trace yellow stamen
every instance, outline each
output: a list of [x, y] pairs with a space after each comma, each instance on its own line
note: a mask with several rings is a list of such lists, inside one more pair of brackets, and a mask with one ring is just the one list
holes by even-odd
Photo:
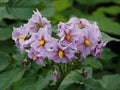
[[39, 57], [35, 55], [33, 58], [33, 59], [35, 62], [38, 58]]
[[25, 37], [22, 35], [21, 34], [18, 38], [20, 41], [20, 39], [24, 39]]
[[65, 37], [66, 40], [69, 41], [71, 40], [71, 38], [70, 34], [67, 34]]
[[91, 42], [87, 39], [86, 40], [85, 38], [84, 43], [86, 46], [91, 46]]
[[45, 42], [45, 40], [43, 39], [39, 41], [39, 46], [44, 46]]
[[64, 54], [65, 53], [61, 50], [58, 51], [58, 55], [61, 59], [62, 58]]

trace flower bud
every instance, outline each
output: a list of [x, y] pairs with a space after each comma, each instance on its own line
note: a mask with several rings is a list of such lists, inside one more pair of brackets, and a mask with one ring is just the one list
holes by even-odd
[[58, 80], [59, 76], [57, 71], [55, 69], [53, 73], [53, 78], [55, 82]]
[[23, 63], [24, 65], [25, 68], [29, 63], [27, 59], [25, 59]]
[[81, 74], [81, 76], [85, 79], [89, 78], [88, 77], [88, 74], [86, 70], [84, 68]]

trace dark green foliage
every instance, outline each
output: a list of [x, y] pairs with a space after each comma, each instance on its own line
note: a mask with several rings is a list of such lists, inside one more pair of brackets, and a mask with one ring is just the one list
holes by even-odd
[[70, 63], [68, 63], [68, 68], [64, 67], [64, 63], [62, 69], [69, 70], [62, 73], [60, 73], [61, 78], [61, 82], [56, 84], [53, 80], [53, 75], [52, 77], [53, 69], [50, 65], [46, 65], [45, 67], [38, 65], [35, 62], [28, 60], [26, 66], [24, 64], [27, 59], [25, 53], [21, 54], [19, 50], [15, 47], [15, 44], [11, 36], [13, 29], [13, 27], [16, 27], [22, 25], [32, 16], [33, 10], [34, 10], [38, 9], [42, 14], [44, 16], [48, 18], [53, 26], [53, 34], [52, 32], [53, 37], [60, 38], [55, 35], [57, 31], [57, 24], [61, 21], [65, 22], [66, 21], [71, 17], [76, 16], [80, 18], [86, 18], [92, 21], [96, 21], [97, 22], [100, 29], [100, 30], [104, 32], [102, 33], [103, 37], [102, 40], [105, 41], [109, 41], [107, 42], [113, 41], [117, 42], [118, 46], [117, 49], [118, 51], [120, 48], [120, 0], [0, 0], [0, 90], [58, 90], [112, 90], [120, 90], [120, 52], [114, 53], [113, 51], [116, 51], [116, 49], [112, 51], [111, 49], [111, 48], [116, 47], [112, 44], [110, 47], [108, 42], [107, 45], [99, 59], [94, 60], [94, 58], [90, 56], [86, 60], [79, 62], [73, 62], [73, 67], [69, 66]]

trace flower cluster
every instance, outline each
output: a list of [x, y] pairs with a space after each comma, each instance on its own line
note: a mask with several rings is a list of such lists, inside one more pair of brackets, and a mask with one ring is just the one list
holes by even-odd
[[71, 18], [68, 22], [65, 23], [61, 22], [58, 25], [58, 32], [57, 34], [60, 38], [60, 40], [56, 39], [51, 36], [52, 30], [50, 22], [46, 18], [41, 16], [40, 12], [37, 10], [38, 11], [34, 11], [34, 13], [27, 23], [22, 26], [18, 28], [13, 28], [14, 30], [12, 34], [12, 37], [15, 42], [17, 47], [23, 52], [25, 52], [24, 51], [28, 53], [28, 57], [33, 60], [38, 64], [44, 65], [44, 60], [46, 57], [50, 60], [54, 61], [54, 62], [58, 63], [63, 62], [61, 63], [66, 63], [70, 61], [76, 60], [78, 57], [75, 56], [75, 52], [76, 53], [80, 54], [82, 60], [83, 59], [87, 59], [85, 58], [89, 55], [93, 55], [97, 59], [100, 55], [103, 49], [106, 44], [106, 42], [101, 41], [101, 38], [102, 36], [98, 26], [96, 22], [90, 22], [87, 20], [83, 18], [80, 18], [80, 19], [76, 17]]

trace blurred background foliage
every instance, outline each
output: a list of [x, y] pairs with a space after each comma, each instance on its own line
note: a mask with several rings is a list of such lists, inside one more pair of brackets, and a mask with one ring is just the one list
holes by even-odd
[[26, 55], [20, 53], [20, 52], [15, 46], [15, 44], [11, 37], [11, 34], [13, 30], [13, 27], [19, 27], [19, 26], [24, 24], [30, 18], [33, 13], [33, 9], [34, 10], [38, 9], [42, 14], [44, 16], [48, 18], [53, 26], [53, 35], [54, 37], [57, 30], [57, 25], [60, 21], [62, 22], [66, 22], [71, 17], [76, 16], [80, 18], [86, 18], [91, 21], [95, 21], [99, 24], [100, 29], [103, 33], [103, 40], [106, 41], [110, 41], [107, 45], [104, 51], [99, 59], [95, 60], [94, 61], [92, 57], [86, 58], [88, 59], [82, 62], [86, 67], [85, 68], [85, 69], [88, 75], [88, 79], [87, 80], [80, 76], [80, 72], [79, 68], [76, 73], [75, 71], [70, 72], [62, 82], [58, 88], [58, 90], [74, 90], [72, 89], [81, 90], [120, 90], [120, 0], [0, 0], [0, 90], [51, 90], [55, 88], [53, 88], [52, 79], [52, 72], [51, 70], [44, 67], [38, 65], [33, 62], [29, 62], [29, 63], [25, 68], [24, 66], [24, 62]]

